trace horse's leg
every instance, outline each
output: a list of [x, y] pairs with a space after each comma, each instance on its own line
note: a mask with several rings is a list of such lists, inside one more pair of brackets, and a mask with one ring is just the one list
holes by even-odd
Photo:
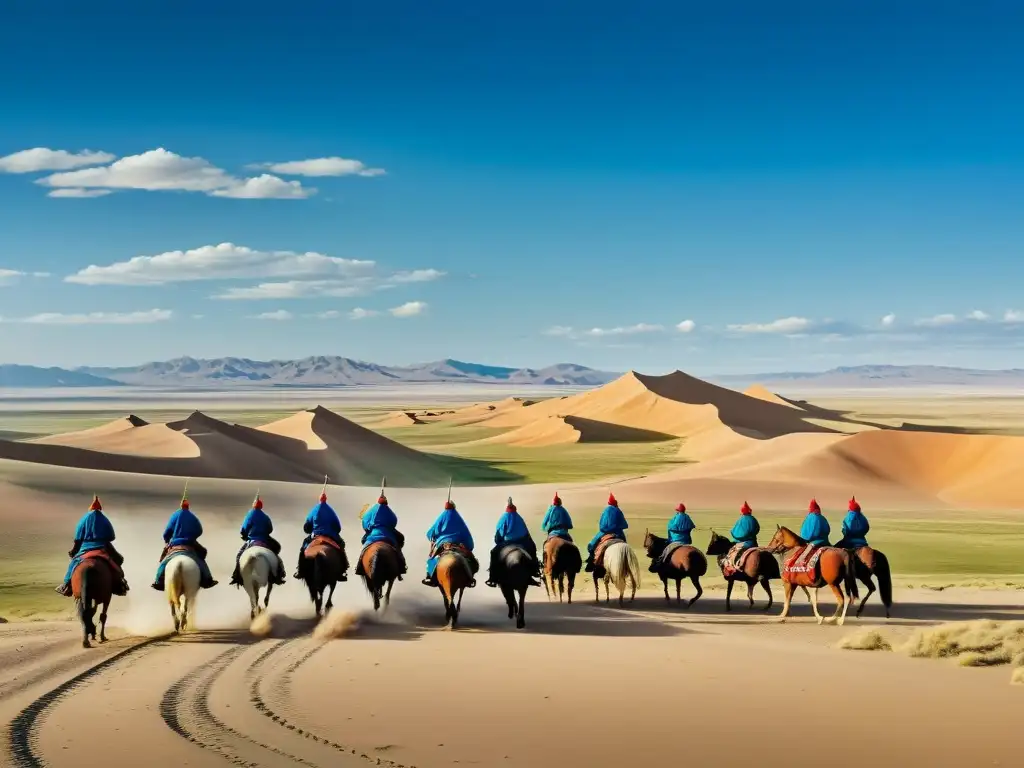
[[172, 618], [174, 625], [174, 629], [175, 633], [180, 632], [180, 622], [177, 611], [176, 600], [170, 600], [169, 605]]
[[753, 589], [754, 591], [755, 581], [747, 581], [748, 599], [749, 607], [751, 610], [754, 606]]
[[108, 611], [111, 598], [109, 596], [102, 606], [102, 610], [100, 614], [100, 642], [103, 643], [107, 642], [107, 638], [105, 634], [105, 628], [108, 616]]
[[546, 591], [547, 596], [549, 603], [552, 599], [553, 587], [553, 578], [551, 573], [545, 570], [543, 574], [543, 580]]
[[315, 596], [314, 601], [317, 617], [323, 617], [323, 590], [318, 589], [314, 592]]
[[664, 575], [661, 575], [661, 579], [663, 583], [664, 595], [666, 602], [670, 602], [670, 598], [668, 588], [668, 577]]
[[702, 595], [704, 593], [700, 584], [699, 576], [691, 575], [690, 579], [696, 590], [696, 595], [688, 601], [686, 608], [690, 608]]
[[834, 622], [841, 626], [844, 623], [848, 602], [845, 595], [838, 585], [834, 584], [829, 584], [837, 600], [836, 612], [827, 620], [831, 623]]
[[789, 582], [784, 582], [784, 605], [783, 610], [779, 617], [779, 622], [785, 622], [789, 614], [794, 586]]
[[[557, 586], [558, 595], [560, 604], [564, 602], [565, 588], [565, 575], [560, 573], [558, 577]], [[570, 586], [569, 601], [571, 604], [571, 591], [572, 577], [570, 577]]]
[[682, 577], [678, 577], [680, 578], [676, 578], [676, 592], [677, 604], [681, 602], [681, 587]]
[[768, 602], [764, 610], [766, 611], [770, 610], [773, 604], [773, 596], [768, 578], [762, 577], [760, 581], [761, 584], [768, 596]]
[[610, 589], [609, 578], [606, 576], [604, 580], [604, 584], [606, 593], [606, 603], [610, 602]]
[[448, 626], [451, 620], [452, 609], [448, 597], [443, 588], [439, 586], [438, 588], [442, 596], [445, 612], [445, 626]]
[[598, 577], [594, 575], [595, 597], [595, 602], [599, 602], [600, 599], [599, 594], [599, 584]]
[[860, 617], [869, 598], [876, 590], [874, 582], [869, 571], [868, 571], [866, 577], [858, 579], [869, 589], [860, 604], [856, 613], [856, 617]]
[[92, 640], [97, 640], [97, 628], [95, 622], [96, 614], [99, 604], [97, 601], [90, 600], [89, 611], [88, 609], [89, 619], [89, 629]]
[[[572, 573], [567, 574], [568, 584], [568, 590], [567, 601], [570, 605], [572, 602], [572, 593], [573, 593], [576, 574]], [[560, 583], [561, 586], [561, 580]]]
[[525, 617], [524, 613], [525, 609], [525, 601], [526, 587], [521, 587], [519, 590], [519, 600], [517, 614], [517, 628], [521, 629], [525, 628]]
[[635, 601], [635, 597], [638, 586], [638, 579], [636, 575], [630, 570], [630, 574], [631, 594], [630, 601], [631, 603]]
[[726, 609], [727, 613], [731, 611], [731, 594], [733, 589], [734, 583], [734, 579], [727, 579]]
[[335, 582], [330, 583], [328, 596], [325, 608], [328, 613], [333, 607], [333, 595], [337, 584], [336, 580]]
[[80, 620], [83, 632], [83, 639], [82, 644], [83, 648], [91, 648], [89, 627], [87, 616], [87, 605], [85, 599], [79, 599], [77, 607]]
[[823, 624], [825, 618], [819, 613], [818, 606], [818, 589], [809, 590], [805, 586], [805, 590], [811, 603], [814, 615], [819, 625]]
[[264, 597], [264, 609], [269, 609], [269, 604], [270, 596], [274, 585], [274, 581], [272, 579], [267, 582], [266, 591]]
[[458, 590], [458, 594], [457, 599], [454, 604], [453, 627], [456, 625], [461, 609], [461, 601], [465, 590], [464, 586]]
[[385, 611], [389, 606], [390, 602], [390, 598], [395, 579], [389, 579], [387, 585], [386, 592], [384, 598], [384, 603]]
[[508, 618], [511, 619], [515, 617], [517, 608], [513, 590], [509, 587], [503, 584], [501, 587], [502, 594], [506, 601], [508, 612]]

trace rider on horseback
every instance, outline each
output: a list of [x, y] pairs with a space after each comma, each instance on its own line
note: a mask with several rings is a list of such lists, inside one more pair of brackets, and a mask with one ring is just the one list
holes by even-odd
[[[361, 522], [364, 533], [361, 539], [364, 548], [375, 542], [385, 541], [393, 545], [398, 554], [402, 575], [408, 571], [403, 551], [405, 539], [403, 534], [397, 530], [398, 517], [389, 506], [382, 484], [381, 493], [376, 504], [369, 508], [362, 517]], [[355, 572], [356, 576], [365, 576], [361, 556], [357, 561]], [[397, 579], [403, 580], [400, 574]]]
[[599, 521], [598, 531], [587, 546], [588, 554], [585, 570], [592, 573], [595, 568], [595, 550], [599, 541], [606, 535], [612, 535], [624, 541], [626, 540], [625, 531], [628, 527], [628, 523], [618, 505], [614, 495], [610, 493], [607, 505], [603, 512]]
[[[341, 522], [333, 509], [327, 502], [327, 497], [325, 489], [320, 495], [318, 504], [311, 509], [304, 522], [303, 529], [307, 535], [301, 545], [297, 568], [293, 578], [298, 579], [302, 578], [302, 570], [306, 549], [315, 537], [323, 536], [332, 540], [343, 550], [345, 545], [341, 538]], [[347, 575], [343, 573], [339, 576], [339, 581], [347, 581]]]
[[[456, 509], [455, 504], [449, 499], [445, 504], [444, 511], [440, 514], [426, 534], [427, 538], [431, 545], [430, 552], [427, 562], [427, 574], [422, 583], [428, 586], [438, 586], [435, 574], [441, 548], [445, 545], [456, 545], [468, 550], [471, 568], [475, 574], [478, 567], [472, 553], [474, 546], [474, 541], [466, 523]], [[477, 581], [473, 578], [469, 586], [474, 587]]]
[[676, 508], [675, 513], [669, 522], [667, 530], [669, 546], [665, 547], [660, 558], [653, 558], [649, 568], [650, 572], [657, 573], [659, 567], [674, 548], [671, 544], [692, 545], [691, 533], [696, 526], [686, 511], [685, 504], [679, 503]]
[[758, 546], [757, 537], [760, 531], [759, 523], [752, 513], [752, 509], [745, 500], [740, 510], [741, 515], [734, 525], [730, 532], [730, 539], [735, 544], [741, 545], [741, 551]]
[[281, 545], [271, 535], [273, 528], [272, 520], [263, 509], [263, 503], [258, 492], [250, 510], [244, 519], [240, 529], [240, 535], [244, 542], [236, 556], [236, 562], [230, 584], [241, 586], [242, 582], [240, 570], [240, 558], [244, 551], [253, 544], [265, 546], [277, 556], [277, 571], [273, 584], [282, 585], [285, 581], [285, 568], [280, 557]]
[[203, 533], [203, 527], [197, 516], [191, 511], [187, 496], [183, 494], [179, 509], [172, 514], [163, 533], [164, 546], [157, 572], [152, 588], [159, 591], [164, 591], [164, 573], [166, 566], [168, 549], [172, 547], [185, 546], [190, 548], [195, 555], [201, 574], [200, 587], [206, 589], [211, 588], [219, 583], [213, 577], [206, 561], [207, 549], [197, 541]]
[[[78, 522], [75, 534], [74, 545], [68, 554], [71, 559], [63, 583], [55, 590], [65, 596], [72, 596], [71, 578], [74, 570], [81, 561], [84, 554], [91, 551], [104, 550], [120, 569], [124, 560], [111, 543], [115, 538], [114, 528], [108, 518], [103, 513], [99, 497], [95, 495], [89, 510]], [[128, 590], [128, 585], [122, 570], [113, 586], [113, 595], [125, 596]]]
[[848, 507], [848, 512], [843, 521], [842, 526], [843, 537], [835, 546], [846, 549], [855, 549], [868, 546], [866, 536], [870, 529], [870, 525], [859, 504], [854, 497], [850, 499]]
[[[558, 537], [570, 542], [574, 541], [569, 532], [574, 526], [568, 512], [562, 505], [562, 501], [556, 492], [552, 502], [547, 511], [541, 525], [543, 531], [547, 534], [547, 538]], [[548, 555], [545, 547], [543, 557], [545, 569]]]
[[809, 503], [808, 512], [800, 531], [800, 537], [814, 546], [829, 546], [828, 538], [830, 534], [830, 525], [823, 515], [820, 506], [813, 498]]
[[[497, 586], [496, 578], [501, 568], [499, 560], [499, 554], [506, 546], [513, 545], [520, 546], [528, 552], [533, 560], [534, 570], [534, 575], [540, 577], [540, 564], [537, 557], [537, 549], [527, 526], [509, 496], [506, 510], [497, 523], [494, 539], [495, 544], [490, 553], [489, 579], [484, 583], [491, 587]], [[538, 581], [535, 585], [540, 586]]]

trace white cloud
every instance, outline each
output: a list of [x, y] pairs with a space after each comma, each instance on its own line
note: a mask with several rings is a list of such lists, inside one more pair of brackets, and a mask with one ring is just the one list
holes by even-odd
[[919, 327], [939, 327], [953, 325], [959, 320], [955, 314], [945, 313], [926, 318], [915, 320], [914, 324]]
[[16, 322], [35, 324], [62, 325], [87, 325], [96, 324], [119, 325], [148, 324], [167, 321], [171, 319], [173, 315], [172, 310], [154, 309], [153, 310], [121, 313], [96, 312], [84, 314], [43, 313], [20, 319]]
[[25, 273], [21, 271], [9, 269], [0, 269], [0, 286], [12, 284], [25, 275]]
[[17, 152], [0, 158], [0, 172], [16, 174], [43, 171], [62, 171], [86, 166], [104, 164], [115, 160], [116, 156], [105, 152], [86, 150], [74, 153], [63, 150], [54, 150], [47, 148], [34, 148]]
[[634, 325], [621, 327], [607, 328], [602, 328], [596, 327], [585, 331], [585, 335], [597, 337], [610, 336], [629, 335], [660, 332], [664, 330], [663, 326], [643, 323], [639, 323]]
[[284, 175], [297, 175], [310, 177], [343, 176], [355, 175], [365, 177], [372, 177], [385, 175], [384, 169], [367, 167], [362, 161], [337, 157], [327, 157], [295, 161], [259, 164], [249, 167], [254, 168], [263, 168]]
[[567, 326], [554, 326], [547, 329], [543, 332], [545, 335], [557, 337], [570, 337], [574, 335], [574, 328]]
[[348, 314], [349, 319], [356, 320], [361, 320], [376, 316], [380, 313], [374, 310], [370, 310], [358, 307], [351, 310]]
[[323, 312], [317, 313], [313, 316], [317, 319], [324, 320], [328, 320], [340, 318], [341, 314], [338, 310], [329, 310]]
[[252, 179], [240, 179], [200, 157], [183, 157], [161, 147], [138, 155], [124, 157], [109, 165], [57, 173], [38, 179], [35, 183], [50, 187], [88, 189], [129, 189], [155, 191], [191, 191], [226, 197], [253, 198], [300, 198], [314, 194], [315, 190], [302, 188], [300, 182], [286, 182], [276, 177], [265, 175]]
[[342, 280], [296, 280], [281, 282], [262, 283], [255, 286], [230, 288], [211, 298], [225, 300], [277, 300], [300, 299], [316, 297], [346, 298], [364, 295], [374, 289], [374, 280], [369, 275]]
[[1014, 310], [1007, 310], [1003, 316], [1003, 322], [1008, 323], [1024, 323], [1024, 311]]
[[762, 323], [732, 324], [727, 326], [728, 330], [746, 333], [787, 334], [796, 334], [810, 330], [813, 321], [803, 317], [791, 316], [792, 317], [781, 318], [768, 323]]
[[990, 319], [990, 316], [986, 313], [980, 310], [974, 310], [965, 317], [968, 319], [978, 321], [986, 321]]
[[111, 190], [105, 189], [87, 189], [71, 187], [67, 188], [60, 188], [54, 189], [47, 193], [47, 196], [53, 198], [93, 198], [100, 197], [112, 194]]
[[883, 327], [890, 327], [894, 325], [896, 318], [895, 314], [890, 313], [881, 318], [881, 323]]
[[403, 284], [433, 281], [445, 276], [445, 272], [433, 269], [419, 269], [417, 270], [405, 271], [396, 273], [388, 278], [387, 282], [391, 284]]
[[276, 321], [285, 321], [293, 319], [293, 315], [289, 312], [285, 310], [279, 310], [275, 311], [267, 312], [253, 316], [253, 319]]
[[694, 331], [696, 327], [696, 323], [690, 319], [686, 319], [676, 325], [677, 330], [683, 333], [690, 333]]
[[427, 304], [421, 301], [411, 301], [397, 307], [391, 308], [389, 311], [393, 316], [402, 318], [416, 316], [422, 314], [427, 308]]
[[261, 251], [229, 243], [221, 243], [184, 251], [171, 251], [152, 256], [137, 256], [125, 261], [103, 266], [92, 265], [66, 278], [66, 282], [90, 285], [156, 285], [189, 281], [301, 276], [308, 275], [347, 276], [373, 270], [374, 262], [326, 256], [315, 252], [299, 253], [291, 251]]

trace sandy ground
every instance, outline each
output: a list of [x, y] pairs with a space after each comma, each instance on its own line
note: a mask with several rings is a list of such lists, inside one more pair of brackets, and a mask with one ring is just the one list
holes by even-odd
[[[678, 761], [694, 765], [747, 765], [751, 744], [761, 766], [792, 765], [794, 750], [827, 755], [831, 766], [863, 765], [867, 753], [875, 765], [982, 766], [1019, 764], [1019, 722], [1024, 690], [1009, 685], [1007, 668], [963, 669], [953, 662], [910, 659], [899, 654], [839, 651], [834, 644], [862, 624], [885, 624], [897, 634], [923, 623], [977, 618], [1024, 619], [1021, 592], [946, 590], [942, 592], [897, 590], [894, 618], [886, 622], [874, 598], [862, 619], [842, 627], [816, 626], [802, 598], [785, 626], [774, 622], [779, 603], [768, 614], [743, 608], [725, 616], [721, 592], [711, 591], [688, 613], [645, 591], [626, 609], [593, 605], [592, 581], [582, 581], [573, 605], [548, 604], [542, 588], [530, 591], [526, 630], [516, 632], [497, 593], [482, 585], [466, 594], [460, 629], [443, 630], [440, 597], [418, 583], [426, 548], [421, 534], [438, 510], [416, 491], [391, 491], [409, 540], [410, 575], [397, 585], [389, 616], [373, 618], [368, 597], [356, 581], [340, 585], [328, 627], [339, 627], [332, 640], [317, 642], [308, 597], [293, 580], [272, 594], [270, 634], [250, 632], [247, 597], [226, 584], [237, 540], [237, 519], [206, 515], [204, 539], [221, 585], [200, 595], [196, 633], [169, 639], [170, 617], [163, 596], [149, 589], [161, 525], [170, 510], [138, 509], [118, 530], [132, 592], [112, 605], [110, 643], [84, 651], [74, 622], [0, 624], [0, 722], [4, 723], [3, 766], [337, 766], [341, 765], [488, 766], [636, 765], [664, 759], [670, 736], [678, 745]], [[296, 519], [267, 506], [277, 521], [290, 572], [301, 533]], [[332, 493], [351, 541], [354, 518], [349, 509], [373, 490], [345, 488]], [[462, 489], [455, 499], [468, 505], [495, 494], [495, 489]], [[359, 623], [342, 632], [352, 615]]]

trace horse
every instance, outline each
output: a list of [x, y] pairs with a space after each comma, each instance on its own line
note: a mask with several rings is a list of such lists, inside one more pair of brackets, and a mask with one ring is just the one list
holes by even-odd
[[595, 601], [599, 603], [599, 586], [600, 580], [604, 582], [606, 593], [606, 602], [609, 602], [609, 583], [613, 581], [619, 592], [619, 604], [621, 608], [624, 604], [623, 598], [627, 576], [631, 584], [631, 602], [635, 599], [635, 595], [640, 583], [640, 566], [636, 555], [627, 543], [621, 539], [610, 542], [604, 551], [602, 566], [604, 570], [604, 577], [598, 577], [595, 570], [594, 582], [595, 588]]
[[727, 583], [726, 604], [726, 612], [731, 611], [731, 595], [735, 581], [741, 581], [747, 584], [749, 607], [754, 608], [753, 588], [759, 582], [768, 596], [768, 602], [764, 609], [769, 611], [773, 604], [773, 596], [769, 580], [782, 578], [778, 561], [767, 548], [758, 547], [749, 552], [742, 561], [742, 568], [738, 570], [734, 568], [727, 569], [728, 552], [734, 547], [732, 540], [713, 531], [706, 554], [717, 557], [717, 562]]
[[[269, 548], [259, 545], [253, 545], [246, 548], [242, 554], [239, 563], [239, 567], [243, 587], [249, 598], [250, 602], [252, 619], [268, 608], [270, 596], [274, 585], [273, 575], [278, 571], [278, 557]], [[259, 604], [260, 589], [266, 588], [262, 610]]]
[[452, 628], [456, 627], [461, 606], [461, 602], [464, 591], [473, 581], [472, 569], [468, 560], [464, 555], [456, 550], [449, 549], [440, 554], [436, 567], [435, 574], [439, 589], [443, 599], [445, 610], [445, 626]]
[[568, 603], [571, 604], [576, 575], [581, 571], [583, 561], [579, 548], [572, 542], [559, 536], [551, 536], [544, 542], [544, 584], [550, 601], [555, 590], [556, 581], [559, 601], [563, 602], [564, 586], [565, 580], [568, 579]]
[[386, 610], [389, 605], [391, 592], [395, 581], [399, 578], [402, 571], [398, 551], [394, 545], [387, 541], [375, 541], [364, 548], [360, 558], [361, 568], [365, 587], [372, 597], [375, 611], [380, 608], [382, 600]]
[[[342, 580], [347, 567], [343, 550], [324, 537], [317, 536], [310, 542], [304, 553], [304, 567], [301, 575], [307, 586], [311, 600], [315, 606], [317, 617], [322, 617], [333, 608], [333, 595], [338, 582]], [[325, 591], [327, 594], [326, 606], [323, 599]]]
[[703, 592], [699, 578], [707, 573], [707, 558], [693, 545], [680, 545], [670, 552], [667, 563], [662, 561], [662, 555], [671, 542], [646, 530], [644, 544], [647, 554], [652, 560], [652, 568], [662, 580], [666, 602], [670, 600], [668, 588], [669, 579], [675, 579], [677, 603], [681, 601], [681, 583], [684, 578], [689, 578], [696, 589], [696, 595], [685, 604], [688, 609], [702, 596]]
[[194, 627], [195, 600], [200, 588], [201, 575], [199, 566], [192, 557], [185, 554], [180, 554], [170, 557], [165, 570], [165, 589], [174, 624], [175, 634]]
[[115, 575], [111, 565], [101, 557], [85, 557], [74, 569], [71, 580], [72, 594], [76, 600], [77, 612], [83, 628], [83, 648], [91, 648], [90, 638], [97, 640], [97, 630], [94, 619], [97, 607], [101, 607], [100, 618], [99, 643], [107, 642], [105, 631], [109, 605], [112, 598]]
[[[498, 554], [498, 577], [495, 581], [499, 586], [508, 606], [508, 619], [517, 618], [516, 626], [519, 630], [525, 628], [525, 596], [528, 588], [537, 583], [533, 580], [534, 566], [534, 559], [526, 549], [519, 545], [507, 545]], [[518, 593], [518, 603], [516, 598]]]
[[[787, 563], [782, 575], [785, 591], [785, 604], [779, 619], [783, 623], [788, 616], [794, 591], [797, 585], [803, 588], [808, 597], [818, 624], [823, 624], [827, 620], [817, 611], [817, 590], [826, 585], [830, 586], [837, 601], [836, 611], [827, 621], [843, 625], [849, 606], [858, 595], [854, 558], [849, 551], [829, 546], [819, 548], [812, 557], [818, 560], [808, 572], [790, 570], [796, 556]], [[799, 548], [803, 551], [810, 544], [788, 528], [777, 526], [777, 530], [767, 547], [776, 554]]]
[[886, 618], [890, 618], [892, 602], [892, 578], [888, 559], [884, 553], [868, 546], [853, 548], [842, 547], [852, 554], [857, 579], [867, 587], [868, 591], [861, 601], [856, 613], [856, 617], [860, 617], [869, 598], [876, 590], [872, 576], [876, 576], [878, 580], [878, 586], [877, 590], [884, 605]]

